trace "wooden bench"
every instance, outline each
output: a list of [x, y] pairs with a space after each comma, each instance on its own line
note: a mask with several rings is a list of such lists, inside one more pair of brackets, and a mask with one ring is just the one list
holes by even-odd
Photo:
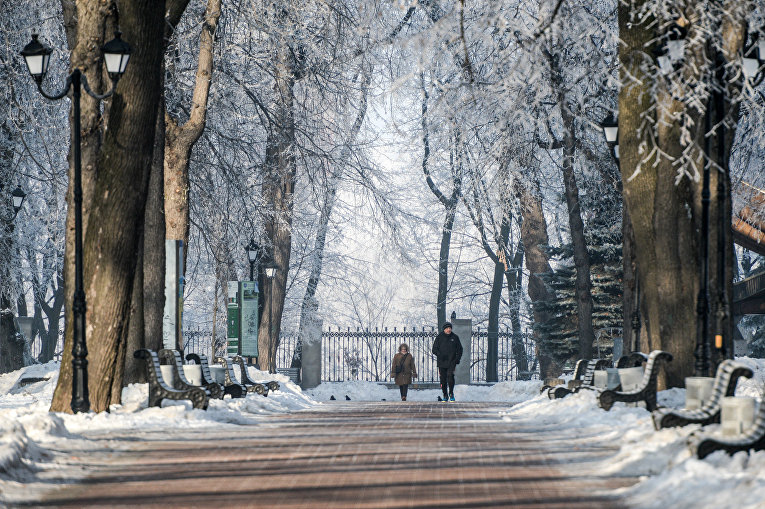
[[601, 392], [598, 397], [598, 403], [600, 407], [607, 411], [611, 409], [614, 403], [618, 401], [623, 402], [645, 402], [646, 408], [650, 411], [657, 410], [657, 379], [659, 370], [662, 364], [672, 362], [672, 355], [667, 352], [656, 350], [651, 352], [648, 358], [640, 386], [634, 390], [625, 392], [613, 390], [606, 390]]
[[238, 365], [240, 369], [240, 376], [241, 384], [245, 386], [248, 393], [255, 393], [267, 397], [268, 395], [269, 389], [265, 384], [252, 381], [248, 375], [244, 359], [241, 356], [237, 355], [230, 359], [233, 370], [233, 365]]
[[[588, 359], [579, 359], [576, 363], [572, 380], [568, 382], [570, 383], [577, 380], [581, 380], [584, 375], [588, 361]], [[549, 398], [550, 396], [550, 390], [561, 386], [559, 385], [554, 385], [547, 383], [542, 386], [540, 390], [540, 394], [547, 391]], [[557, 380], [560, 382], [562, 380]]]
[[699, 459], [703, 459], [710, 454], [721, 449], [731, 456], [737, 452], [754, 450], [759, 451], [765, 449], [765, 394], [763, 394], [763, 399], [760, 404], [759, 409], [752, 426], [739, 436], [729, 437], [703, 435], [693, 436], [689, 439], [689, 445], [693, 453], [697, 454]]
[[[202, 386], [209, 390], [212, 398], [223, 399], [226, 393], [222, 385], [217, 383], [210, 372], [207, 357], [203, 354], [190, 353], [186, 355], [186, 360], [190, 362], [193, 361], [200, 366], [202, 377]], [[174, 351], [179, 357], [181, 357], [179, 353]]]
[[[583, 389], [594, 389], [594, 372], [608, 366], [609, 362], [604, 359], [594, 359], [586, 361], [583, 378], [579, 379], [574, 379], [570, 381], [567, 387], [554, 387], [548, 390], [548, 398], [553, 399], [559, 399], [565, 397], [570, 394], [578, 392]], [[579, 369], [579, 362], [576, 368]]]
[[217, 356], [215, 358], [215, 362], [223, 366], [225, 377], [224, 388], [228, 387], [232, 387], [232, 390], [237, 390], [241, 395], [235, 397], [245, 397], [248, 392], [253, 392], [248, 390], [247, 386], [238, 382], [234, 371], [232, 362], [229, 358]]
[[720, 422], [722, 397], [734, 395], [737, 383], [740, 377], [752, 378], [754, 372], [747, 366], [733, 360], [724, 360], [718, 367], [713, 387], [713, 391], [709, 401], [702, 408], [693, 410], [662, 408], [653, 412], [652, 417], [656, 430], [672, 427], [684, 426], [690, 424], [697, 424], [706, 425]]
[[641, 367], [643, 363], [647, 362], [649, 356], [644, 353], [640, 352], [633, 352], [619, 358], [616, 364], [616, 368], [621, 369], [636, 367]]
[[260, 384], [265, 386], [266, 390], [264, 395], [267, 397], [268, 391], [275, 391], [280, 389], [280, 386], [278, 382], [274, 380], [268, 381], [257, 382], [250, 379], [246, 368], [246, 364], [244, 360], [241, 356], [237, 355], [232, 358], [232, 360], [234, 363], [239, 365], [242, 383], [246, 385], [253, 385]]
[[[193, 360], [202, 366], [202, 375], [205, 383], [214, 383], [220, 387], [220, 385], [211, 374], [209, 363], [207, 356], [203, 354], [189, 353], [185, 358], [190, 361]], [[235, 383], [228, 385], [224, 383], [222, 387], [223, 394], [231, 396], [233, 398], [242, 398], [246, 396], [246, 392], [241, 384]]]
[[187, 387], [201, 387], [208, 391], [210, 397], [217, 399], [222, 399], [223, 395], [223, 390], [219, 384], [204, 384], [200, 386], [195, 385], [188, 381], [185, 375], [181, 354], [178, 351], [170, 349], [159, 349], [158, 354], [160, 362], [164, 361], [166, 365], [170, 365], [174, 367], [172, 371], [173, 380], [171, 382], [171, 386], [176, 389], [184, 389]]
[[160, 367], [160, 362], [156, 352], [146, 349], [139, 349], [134, 352], [134, 357], [144, 360], [146, 364], [149, 389], [148, 407], [160, 406], [163, 399], [176, 400], [190, 400], [194, 408], [203, 409], [207, 409], [209, 401], [210, 393], [205, 388], [188, 385], [185, 388], [179, 389], [172, 387], [163, 379]]

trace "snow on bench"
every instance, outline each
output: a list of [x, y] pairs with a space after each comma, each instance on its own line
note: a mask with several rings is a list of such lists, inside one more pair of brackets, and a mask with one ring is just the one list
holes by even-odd
[[193, 386], [188, 384], [182, 388], [176, 388], [171, 386], [163, 379], [160, 367], [160, 362], [156, 352], [146, 349], [139, 349], [134, 352], [134, 357], [139, 358], [144, 360], [146, 364], [147, 376], [149, 383], [149, 388], [148, 407], [160, 406], [163, 399], [176, 400], [190, 400], [194, 408], [203, 409], [207, 409], [209, 401], [210, 393], [202, 387]]
[[753, 372], [748, 366], [733, 360], [724, 360], [718, 367], [711, 396], [709, 400], [702, 408], [693, 410], [664, 408], [653, 411], [652, 417], [656, 430], [672, 427], [684, 426], [690, 424], [697, 424], [706, 425], [720, 422], [722, 397], [734, 395], [737, 383], [740, 377], [752, 378]]
[[665, 363], [671, 362], [673, 357], [670, 353], [660, 350], [656, 350], [651, 352], [648, 358], [641, 383], [635, 390], [625, 392], [613, 390], [606, 390], [601, 392], [598, 397], [598, 405], [606, 411], [610, 410], [615, 402], [645, 402], [646, 408], [650, 411], [657, 410], [657, 380], [659, 369]]

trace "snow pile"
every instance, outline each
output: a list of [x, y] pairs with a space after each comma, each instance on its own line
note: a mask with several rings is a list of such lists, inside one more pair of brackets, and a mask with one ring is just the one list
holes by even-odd
[[[642, 408], [629, 407], [623, 403], [616, 403], [609, 413], [597, 407], [596, 394], [592, 391], [582, 391], [563, 399], [550, 401], [544, 396], [539, 396], [517, 405], [504, 413], [504, 419], [567, 438], [572, 447], [617, 446], [616, 453], [593, 465], [591, 470], [600, 474], [640, 478], [638, 484], [620, 491], [629, 505], [635, 507], [670, 507], [674, 509], [708, 507], [737, 509], [744, 508], [762, 508], [765, 500], [765, 451], [748, 454], [744, 451], [731, 457], [723, 452], [717, 452], [702, 460], [692, 456], [688, 446], [689, 436], [701, 433], [698, 425], [655, 431], [649, 412]], [[761, 398], [765, 376], [765, 359], [738, 359], [755, 369], [754, 379], [739, 381], [736, 395]], [[671, 407], [683, 407], [685, 392], [682, 388], [659, 392], [659, 405]], [[703, 428], [704, 435], [719, 432], [719, 424]]]
[[[164, 401], [161, 407], [148, 408], [148, 384], [133, 384], [123, 389], [122, 404], [112, 406], [109, 412], [76, 414], [52, 413], [48, 411], [58, 379], [59, 363], [52, 362], [30, 367], [0, 376], [0, 471], [17, 480], [23, 478], [25, 470], [32, 468], [35, 458], [44, 455], [45, 448], [63, 440], [76, 441], [83, 431], [135, 430], [199, 428], [224, 425], [256, 424], [266, 415], [290, 412], [311, 407], [317, 403], [306, 395], [284, 375], [265, 373], [251, 367], [247, 369], [253, 380], [277, 380], [281, 390], [271, 392], [265, 397], [253, 394], [241, 399], [210, 400], [208, 411], [193, 409], [189, 401]], [[20, 384], [25, 380], [31, 383]]]

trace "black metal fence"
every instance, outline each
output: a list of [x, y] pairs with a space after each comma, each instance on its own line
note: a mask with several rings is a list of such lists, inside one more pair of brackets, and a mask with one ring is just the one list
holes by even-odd
[[[432, 344], [437, 334], [435, 330], [360, 330], [330, 330], [322, 332], [322, 382], [336, 382], [350, 380], [389, 381], [392, 359], [401, 343], [407, 344], [414, 359], [418, 374], [418, 382], [438, 382], [439, 378], [435, 357], [431, 354]], [[519, 379], [519, 364], [512, 351], [513, 333], [501, 330], [498, 334], [498, 375], [500, 381]], [[486, 373], [488, 346], [488, 332], [484, 330], [473, 330], [471, 341], [471, 356], [470, 377], [472, 382], [483, 382], [487, 380]], [[525, 377], [538, 378], [538, 369], [533, 341], [529, 334], [522, 334], [518, 339], [525, 358], [524, 372]], [[297, 340], [296, 335], [283, 335], [277, 353], [277, 367], [289, 367]]]
[[[519, 344], [517, 350], [524, 357], [518, 360], [514, 354], [513, 344], [514, 334], [509, 331], [501, 331], [497, 333], [498, 351], [497, 373], [499, 381], [515, 380], [521, 378], [526, 379], [530, 378], [539, 379], [539, 372], [534, 340], [533, 342], [531, 334], [519, 334], [517, 340]], [[471, 347], [471, 382], [481, 382], [486, 380], [489, 334], [487, 330], [473, 330], [472, 334]]]
[[[435, 358], [431, 353], [432, 344], [437, 334], [434, 329], [426, 330], [398, 329], [392, 331], [340, 330], [329, 330], [322, 332], [322, 381], [331, 382], [351, 380], [382, 381], [389, 380], [391, 362], [401, 343], [407, 343], [417, 366], [418, 382], [438, 382], [438, 372]], [[225, 353], [225, 331], [219, 331], [214, 342], [211, 331], [198, 328], [183, 331], [184, 353], [200, 353], [212, 358]], [[519, 364], [512, 350], [513, 333], [501, 330], [498, 334], [498, 375], [500, 381], [519, 379]], [[488, 348], [488, 330], [473, 330], [471, 341], [471, 362], [470, 373], [472, 382], [485, 382]], [[277, 368], [290, 367], [297, 339], [297, 335], [282, 335], [277, 354]], [[533, 341], [528, 333], [520, 338], [526, 358], [526, 366], [532, 378], [538, 378], [538, 369]], [[38, 338], [31, 346], [33, 357], [39, 355], [40, 346]], [[63, 342], [63, 333], [57, 346], [55, 358], [60, 359]]]
[[198, 328], [195, 330], [183, 330], [183, 348], [184, 354], [191, 353], [204, 354], [211, 360], [217, 355], [225, 355], [225, 346], [226, 338], [220, 331], [216, 334], [217, 338], [213, 339], [212, 331], [208, 330], [204, 330]]

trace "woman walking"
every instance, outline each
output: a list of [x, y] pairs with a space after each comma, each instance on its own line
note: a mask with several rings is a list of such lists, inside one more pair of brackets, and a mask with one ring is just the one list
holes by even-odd
[[394, 378], [395, 382], [399, 387], [402, 401], [406, 401], [407, 396], [408, 386], [417, 375], [416, 369], [413, 357], [409, 352], [408, 344], [401, 344], [392, 361], [391, 372], [391, 378]]

